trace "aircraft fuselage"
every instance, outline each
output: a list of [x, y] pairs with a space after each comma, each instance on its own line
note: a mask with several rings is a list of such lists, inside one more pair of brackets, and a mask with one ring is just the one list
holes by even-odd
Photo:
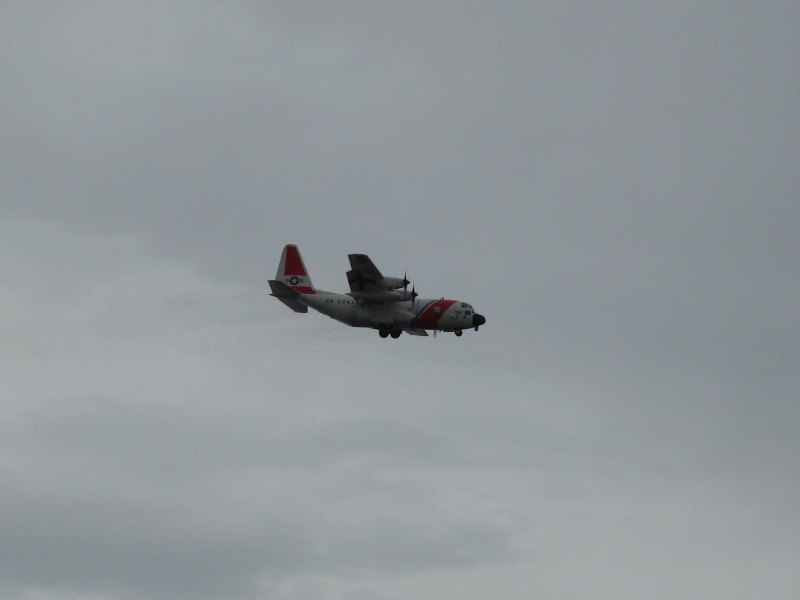
[[475, 326], [473, 319], [475, 314], [472, 306], [464, 302], [446, 299], [421, 299], [401, 301], [386, 299], [355, 299], [351, 295], [334, 293], [317, 290], [315, 294], [304, 294], [297, 299], [311, 308], [336, 320], [354, 327], [387, 327], [399, 330], [414, 329], [452, 331], [467, 329]]

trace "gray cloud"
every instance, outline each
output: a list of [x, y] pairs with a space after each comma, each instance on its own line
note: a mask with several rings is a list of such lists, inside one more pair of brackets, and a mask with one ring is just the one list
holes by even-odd
[[[0, 238], [3, 400], [0, 406], [0, 588], [9, 598], [306, 598], [507, 597], [790, 597], [796, 588], [798, 411], [797, 167], [797, 9], [787, 3], [631, 5], [625, 2], [543, 4], [407, 3], [402, 6], [178, 3], [5, 3], [0, 10]], [[487, 327], [461, 338], [383, 340], [316, 315], [294, 315], [265, 294], [282, 245], [298, 242], [318, 287], [344, 290], [347, 252], [368, 252], [387, 274], [410, 274], [422, 295], [464, 297], [488, 316]]]

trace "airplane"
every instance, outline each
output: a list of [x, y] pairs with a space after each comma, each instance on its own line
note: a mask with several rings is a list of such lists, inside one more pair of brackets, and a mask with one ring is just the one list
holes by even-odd
[[451, 332], [460, 337], [465, 329], [474, 328], [476, 332], [486, 321], [484, 316], [475, 312], [471, 305], [462, 301], [446, 299], [419, 299], [414, 287], [408, 292], [409, 280], [405, 277], [384, 277], [366, 254], [348, 254], [351, 269], [346, 273], [351, 292], [344, 294], [334, 293], [316, 289], [312, 283], [297, 246], [289, 243], [283, 249], [275, 280], [269, 280], [272, 295], [296, 312], [307, 313], [309, 307], [342, 323], [355, 327], [369, 327], [377, 330], [381, 338], [398, 338], [403, 332], [418, 336], [428, 336], [427, 331], [440, 331]]

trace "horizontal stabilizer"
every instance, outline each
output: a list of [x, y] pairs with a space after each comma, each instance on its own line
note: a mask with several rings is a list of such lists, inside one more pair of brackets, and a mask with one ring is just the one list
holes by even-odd
[[308, 313], [308, 307], [297, 299], [300, 298], [301, 294], [289, 286], [279, 281], [273, 280], [268, 280], [272, 291], [270, 295], [279, 299], [294, 311], [300, 313]]

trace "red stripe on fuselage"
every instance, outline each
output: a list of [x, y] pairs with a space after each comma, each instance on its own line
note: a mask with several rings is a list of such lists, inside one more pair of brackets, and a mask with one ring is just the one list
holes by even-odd
[[415, 328], [426, 329], [436, 329], [442, 316], [456, 301], [441, 299], [430, 303], [417, 318], [414, 324]]
[[303, 266], [297, 246], [289, 246], [287, 249], [285, 268], [284, 274], [290, 276], [294, 275], [301, 276], [306, 276], [307, 274]]
[[293, 289], [302, 294], [316, 294], [316, 290], [313, 288], [305, 286], [294, 286]]

